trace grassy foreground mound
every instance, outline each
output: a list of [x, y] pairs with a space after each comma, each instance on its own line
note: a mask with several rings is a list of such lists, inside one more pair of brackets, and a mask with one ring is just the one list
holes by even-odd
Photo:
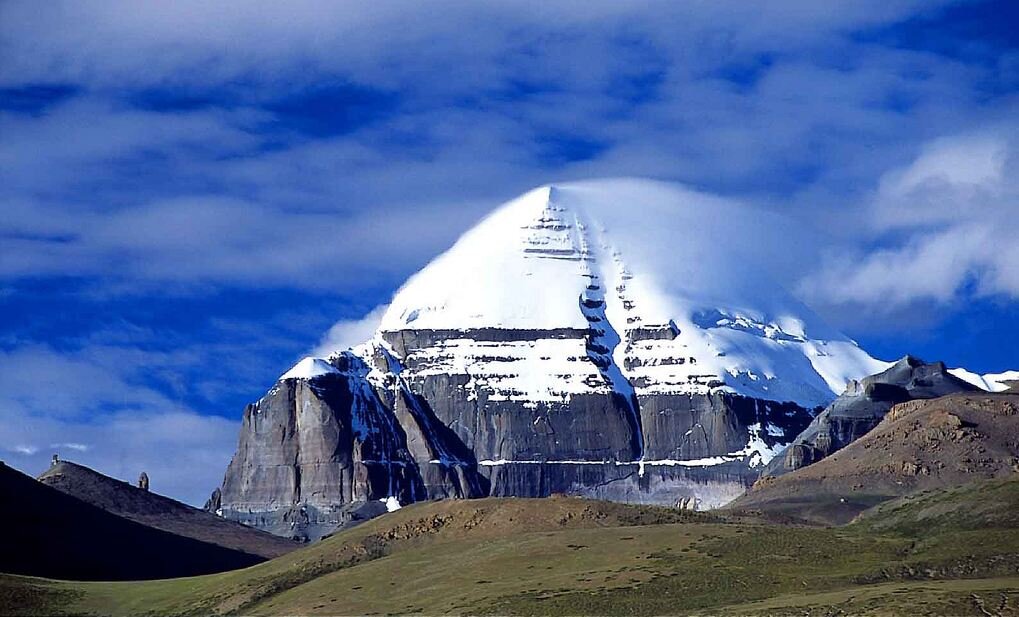
[[[851, 614], [1019, 614], [1019, 528], [1014, 524], [1019, 482], [996, 481], [889, 503], [858, 522], [840, 529], [739, 522], [663, 509], [572, 499], [495, 499], [436, 502], [411, 506], [268, 562], [238, 571], [192, 578], [128, 583], [72, 583], [20, 577], [0, 577], [0, 614], [201, 615], [218, 614], [313, 615], [411, 613], [530, 614], [708, 614], [825, 615], [835, 609]], [[954, 516], [979, 498], [985, 502], [972, 518]]]

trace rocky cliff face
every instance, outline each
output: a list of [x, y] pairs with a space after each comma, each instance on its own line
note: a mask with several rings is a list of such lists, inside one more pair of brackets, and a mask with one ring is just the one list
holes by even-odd
[[[783, 293], [741, 250], [751, 245], [727, 242], [734, 226], [753, 217], [747, 210], [647, 183], [543, 187], [500, 208], [398, 291], [371, 341], [356, 348], [302, 361], [245, 412], [239, 447], [219, 496], [222, 515], [286, 535], [314, 537], [350, 520], [365, 505], [447, 497], [581, 495], [624, 501], [703, 508], [721, 505], [741, 494], [765, 466], [850, 381], [886, 367]], [[618, 217], [630, 206], [645, 208], [636, 225]]]
[[372, 359], [392, 370], [371, 369], [363, 359], [349, 352], [330, 359], [336, 372], [284, 377], [263, 398], [245, 409], [239, 446], [220, 489], [218, 511], [221, 516], [289, 537], [316, 539], [338, 527], [384, 511], [380, 503], [393, 496], [402, 504], [426, 499], [495, 496], [543, 497], [562, 493], [628, 502], [703, 508], [719, 506], [745, 492], [761, 468], [789, 437], [804, 429], [812, 414], [796, 404], [766, 401], [720, 392], [692, 395], [651, 395], [631, 398], [614, 391], [573, 396], [569, 402], [525, 405], [518, 402], [493, 400], [491, 390], [464, 388], [465, 374], [415, 375], [381, 347]]
[[[451, 441], [394, 374], [375, 370], [362, 358], [351, 353], [337, 354], [329, 364], [313, 360], [303, 362], [283, 377], [263, 398], [245, 408], [239, 446], [226, 474], [219, 498], [220, 515], [281, 535], [313, 540], [343, 524], [374, 514], [363, 509], [372, 502], [394, 497], [402, 504], [437, 497], [478, 497], [487, 494], [487, 488], [469, 451]], [[368, 360], [386, 362], [384, 353]]]

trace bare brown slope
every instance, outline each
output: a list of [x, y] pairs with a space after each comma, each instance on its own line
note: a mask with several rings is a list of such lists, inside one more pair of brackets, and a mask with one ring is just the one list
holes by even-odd
[[214, 515], [210, 513], [104, 475], [87, 467], [74, 463], [63, 461], [51, 467], [38, 478], [41, 483], [116, 515], [164, 531], [270, 559], [298, 548], [300, 544]]
[[242, 568], [264, 561], [261, 557], [165, 532], [115, 515], [44, 485], [30, 477], [0, 463], [0, 526], [5, 531], [0, 543], [0, 572], [76, 580], [132, 580], [189, 576]]
[[773, 516], [824, 524], [844, 524], [864, 510], [884, 501], [920, 490], [948, 487], [979, 479], [1009, 477], [1019, 472], [1019, 395], [1010, 393], [957, 394], [929, 400], [918, 400], [896, 405], [873, 430], [835, 454], [816, 463], [777, 478], [763, 478], [745, 495], [728, 506], [728, 510], [757, 510]]

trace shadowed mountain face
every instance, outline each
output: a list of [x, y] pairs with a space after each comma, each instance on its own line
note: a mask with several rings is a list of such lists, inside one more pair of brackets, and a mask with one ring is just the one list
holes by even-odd
[[910, 356], [906, 356], [882, 372], [850, 383], [845, 392], [814, 418], [807, 428], [793, 440], [782, 456], [774, 458], [764, 469], [763, 476], [777, 476], [816, 462], [848, 445], [873, 429], [894, 405], [917, 399], [931, 399], [955, 393], [979, 392], [980, 389], [952, 375], [942, 362], [928, 363]]
[[118, 516], [167, 532], [269, 559], [298, 548], [298, 543], [227, 520], [213, 514], [101, 474], [87, 467], [62, 460], [38, 477], [39, 482]]
[[0, 572], [76, 580], [134, 580], [179, 577], [218, 572], [245, 567], [264, 561], [262, 557], [169, 533], [117, 516], [43, 484], [0, 463], [0, 523], [5, 531], [0, 554]]
[[1019, 394], [1001, 393], [960, 393], [933, 399], [908, 401], [894, 406], [873, 430], [830, 456], [803, 468], [778, 476], [763, 477], [750, 492], [729, 505], [729, 510], [747, 509], [820, 523], [844, 523], [866, 509], [889, 499], [923, 490], [953, 486], [980, 479], [1016, 477], [1019, 472]]

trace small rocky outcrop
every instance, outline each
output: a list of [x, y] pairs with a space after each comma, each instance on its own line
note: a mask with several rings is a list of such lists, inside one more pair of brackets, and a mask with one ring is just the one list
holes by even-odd
[[220, 511], [222, 498], [221, 489], [218, 487], [211, 493], [210, 497], [203, 506], [203, 510], [218, 515]]

